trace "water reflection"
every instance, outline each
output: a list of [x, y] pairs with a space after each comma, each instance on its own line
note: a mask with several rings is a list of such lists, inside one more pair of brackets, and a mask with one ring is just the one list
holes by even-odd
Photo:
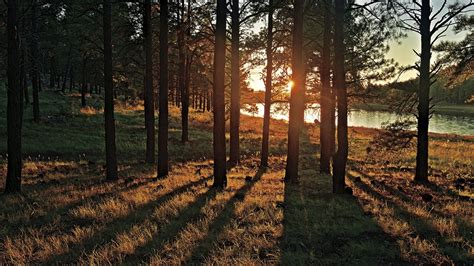
[[[474, 117], [457, 116], [434, 114], [430, 121], [429, 131], [435, 133], [444, 133], [464, 135], [474, 135]], [[379, 128], [385, 123], [389, 122], [393, 122], [400, 118], [400, 116], [392, 112], [360, 110], [350, 110], [348, 121], [349, 126], [356, 127]], [[283, 120], [288, 120], [288, 112], [285, 104], [272, 105], [272, 118]], [[315, 121], [315, 119], [320, 120], [319, 105], [313, 105], [305, 111], [305, 121], [311, 123]], [[241, 112], [245, 114], [259, 117], [263, 117], [264, 109], [263, 104], [258, 104], [253, 108], [244, 108]], [[415, 121], [415, 117], [409, 115], [402, 118], [408, 118]]]

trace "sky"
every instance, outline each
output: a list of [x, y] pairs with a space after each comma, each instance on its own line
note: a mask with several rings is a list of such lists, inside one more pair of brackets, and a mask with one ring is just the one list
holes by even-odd
[[[418, 34], [411, 32], [406, 32], [408, 37], [395, 41], [389, 42], [390, 50], [387, 55], [387, 58], [393, 58], [399, 65], [404, 66], [413, 65], [418, 59], [417, 55], [415, 54], [413, 50], [419, 51], [421, 46], [420, 36]], [[250, 87], [255, 90], [264, 90], [264, 85], [260, 75], [261, 69], [257, 69], [252, 72], [250, 84]], [[455, 34], [451, 29], [446, 34], [446, 36], [440, 40], [457, 41], [462, 40], [466, 34], [464, 33]], [[400, 76], [399, 81], [401, 81], [416, 77], [416, 71], [409, 71]], [[434, 11], [438, 11], [444, 0], [431, 0]], [[449, 5], [457, 1], [454, 0], [447, 0]], [[361, 0], [358, 2], [363, 3], [370, 0]], [[468, 0], [459, 0], [461, 3]], [[470, 12], [474, 13], [474, 11]]]

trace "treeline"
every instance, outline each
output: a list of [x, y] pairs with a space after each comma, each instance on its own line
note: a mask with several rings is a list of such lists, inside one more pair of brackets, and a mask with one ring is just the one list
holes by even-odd
[[[435, 10], [429, 0], [411, 1], [377, 1], [313, 0], [205, 1], [165, 0], [155, 1], [67, 0], [8, 0], [1, 8], [7, 19], [0, 27], [5, 30], [1, 42], [7, 44], [2, 51], [7, 59], [5, 64], [8, 98], [8, 167], [6, 192], [15, 192], [21, 190], [21, 132], [23, 115], [32, 93], [35, 122], [41, 122], [39, 92], [46, 87], [64, 92], [80, 91], [83, 106], [87, 106], [87, 94], [97, 93], [103, 96], [106, 157], [106, 179], [118, 179], [114, 108], [115, 99], [140, 98], [144, 100], [147, 138], [145, 159], [149, 163], [157, 162], [157, 178], [167, 177], [169, 171], [168, 136], [169, 103], [181, 107], [181, 139], [184, 146], [189, 139], [189, 108], [194, 106], [204, 111], [212, 111], [214, 116], [214, 187], [225, 188], [227, 168], [240, 162], [240, 121], [241, 95], [248, 90], [248, 78], [252, 70], [264, 66], [261, 76], [265, 84], [265, 110], [261, 160], [262, 167], [268, 167], [270, 106], [289, 84], [293, 84], [288, 98], [290, 108], [287, 163], [285, 180], [292, 183], [298, 180], [299, 138], [304, 125], [304, 111], [310, 98], [321, 102], [321, 142], [320, 171], [333, 175], [334, 193], [344, 193], [348, 146], [347, 108], [350, 98], [366, 96], [371, 84], [389, 79], [397, 74], [396, 64], [385, 57], [389, 40], [401, 38], [407, 30], [419, 34], [422, 45], [417, 54], [421, 60], [411, 68], [419, 72], [416, 88], [418, 111], [417, 161], [415, 180], [428, 183], [428, 128], [432, 105], [430, 91], [443, 64], [432, 61], [432, 51], [437, 48], [449, 54], [454, 49], [465, 49], [465, 42], [435, 47], [445, 31], [459, 20], [465, 29], [470, 29], [472, 20], [463, 20], [466, 11], [473, 3], [444, 4]], [[230, 150], [226, 150], [226, 119], [230, 120]], [[158, 112], [158, 128], [155, 124], [156, 108]], [[155, 152], [157, 138], [158, 142], [157, 159]]]

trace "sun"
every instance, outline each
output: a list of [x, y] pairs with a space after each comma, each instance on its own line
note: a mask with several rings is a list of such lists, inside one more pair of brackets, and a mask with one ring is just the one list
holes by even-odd
[[291, 92], [291, 91], [295, 84], [294, 85], [294, 81], [290, 80], [288, 83], [287, 87], [287, 91], [290, 92]]

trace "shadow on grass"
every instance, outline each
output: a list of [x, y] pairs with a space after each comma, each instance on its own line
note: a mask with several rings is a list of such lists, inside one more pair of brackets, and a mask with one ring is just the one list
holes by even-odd
[[252, 179], [252, 182], [247, 182], [244, 186], [237, 190], [233, 197], [228, 200], [220, 213], [209, 226], [209, 231], [206, 238], [200, 241], [197, 247], [195, 247], [191, 255], [187, 261], [183, 263], [184, 265], [199, 264], [203, 264], [205, 259], [210, 253], [217, 241], [219, 236], [224, 230], [225, 226], [229, 224], [234, 215], [236, 204], [237, 203], [244, 200], [245, 196], [250, 190], [261, 178], [265, 172], [266, 169], [260, 168]]
[[[350, 265], [358, 263], [372, 265], [401, 263], [400, 252], [393, 238], [386, 234], [371, 217], [366, 216], [355, 198], [349, 195], [332, 195], [332, 176], [317, 173], [319, 159], [315, 156], [317, 145], [313, 144], [315, 150], [303, 150], [300, 162], [303, 162], [303, 166], [300, 170], [300, 184], [285, 184], [284, 215], [283, 222], [284, 230], [281, 242], [281, 265]], [[303, 143], [310, 142], [308, 138]]]
[[173, 197], [191, 190], [193, 187], [201, 185], [208, 181], [212, 177], [207, 177], [182, 186], [161, 196], [157, 199], [149, 202], [133, 210], [129, 215], [115, 219], [109, 223], [99, 231], [97, 232], [91, 237], [83, 239], [81, 243], [74, 243], [74, 245], [69, 248], [69, 252], [50, 258], [45, 264], [52, 264], [77, 262], [83, 254], [88, 254], [98, 246], [112, 241], [119, 232], [128, 232], [135, 226], [142, 223], [151, 216], [153, 210], [157, 207], [172, 199]]
[[[457, 264], [463, 264], [467, 263], [469, 264], [473, 262], [469, 257], [470, 256], [469, 251], [462, 248], [456, 243], [450, 242], [447, 238], [442, 236], [430, 222], [411, 212], [405, 207], [399, 205], [394, 200], [387, 197], [374, 190], [375, 189], [363, 182], [358, 182], [354, 181], [354, 176], [349, 176], [353, 182], [354, 187], [360, 190], [383, 202], [393, 209], [396, 217], [408, 223], [415, 231], [415, 233], [426, 239], [436, 243], [442, 253], [450, 258]], [[412, 204], [407, 196], [398, 191], [396, 191], [392, 188], [379, 182], [377, 185], [394, 195], [407, 204]], [[359, 173], [361, 174], [367, 177], [365, 173]]]
[[[78, 200], [55, 209], [47, 210], [47, 214], [39, 216], [32, 217], [30, 222], [8, 226], [10, 229], [5, 230], [6, 233], [0, 235], [0, 238], [13, 237], [22, 231], [28, 228], [40, 228], [58, 221], [69, 224], [74, 224], [74, 221], [66, 221], [67, 214], [73, 209], [78, 208], [87, 204], [93, 203], [106, 200], [108, 198], [123, 192], [127, 192], [136, 189], [153, 181], [153, 179], [149, 179], [142, 179], [132, 183], [122, 182], [112, 182], [117, 185], [106, 189], [110, 191], [99, 192], [89, 196], [84, 197]], [[34, 200], [28, 198], [27, 193], [26, 196], [20, 196], [16, 195], [16, 197], [24, 197], [24, 200], [28, 202], [34, 202]], [[101, 185], [105, 182], [95, 182], [93, 189], [97, 189]], [[90, 186], [84, 190], [91, 190]]]

